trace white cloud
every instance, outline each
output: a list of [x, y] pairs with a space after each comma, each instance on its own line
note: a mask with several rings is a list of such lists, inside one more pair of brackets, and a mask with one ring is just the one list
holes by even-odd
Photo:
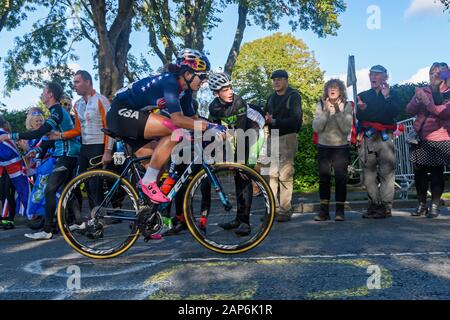
[[[357, 88], [358, 92], [360, 92], [368, 90], [371, 88], [371, 85], [369, 77], [369, 73], [370, 67], [360, 69], [356, 71], [357, 83]], [[334, 75], [325, 75], [324, 79], [326, 81], [333, 78], [337, 78], [341, 80], [346, 84], [347, 78], [347, 74], [345, 73], [346, 74]], [[353, 89], [354, 88], [350, 87], [347, 90], [348, 99], [353, 101]]]
[[406, 9], [405, 13], [405, 17], [408, 18], [415, 15], [435, 15], [442, 14], [444, 9], [446, 8], [444, 6], [440, 1], [436, 0], [411, 0], [410, 6]]
[[75, 72], [81, 69], [80, 65], [77, 63], [69, 63], [68, 66], [73, 72]]
[[402, 84], [411, 83], [415, 83], [428, 82], [429, 80], [429, 67], [425, 67], [420, 69], [407, 80], [400, 83]]

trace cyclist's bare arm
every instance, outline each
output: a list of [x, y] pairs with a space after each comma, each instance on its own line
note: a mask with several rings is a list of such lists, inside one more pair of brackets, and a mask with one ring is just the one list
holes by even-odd
[[182, 112], [176, 112], [172, 114], [171, 115], [171, 119], [174, 125], [179, 128], [182, 128], [190, 130], [194, 130], [194, 125], [195, 121], [201, 121], [201, 127], [202, 131], [205, 131], [209, 123], [203, 120], [200, 120], [195, 116], [191, 118], [183, 115]]

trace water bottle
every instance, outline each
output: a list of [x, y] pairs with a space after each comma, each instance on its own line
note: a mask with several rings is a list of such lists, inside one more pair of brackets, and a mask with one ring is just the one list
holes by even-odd
[[121, 141], [117, 141], [116, 144], [116, 151], [113, 156], [113, 160], [115, 165], [123, 165], [125, 161], [125, 155], [123, 143]]
[[374, 133], [375, 135], [376, 131], [375, 129], [371, 127], [371, 128], [365, 131], [365, 135], [367, 138], [371, 138], [373, 135]]
[[[172, 224], [172, 219], [169, 217], [163, 217], [163, 229], [164, 227], [167, 231], [168, 230], [172, 229], [173, 225]], [[161, 233], [163, 233], [162, 231]]]
[[124, 147], [122, 142], [121, 141], [117, 141], [116, 144], [116, 148], [117, 152], [124, 152]]
[[163, 194], [167, 195], [175, 184], [178, 178], [178, 175], [176, 171], [175, 170], [175, 163], [173, 162], [171, 162], [168, 175], [161, 186], [160, 189], [163, 193]]

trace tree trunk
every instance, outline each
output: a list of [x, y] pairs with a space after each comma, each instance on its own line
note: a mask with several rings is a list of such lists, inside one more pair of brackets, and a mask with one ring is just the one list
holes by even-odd
[[[165, 29], [170, 28], [170, 33], [173, 34], [171, 23], [172, 23], [171, 18], [169, 5], [169, 1], [165, 0], [162, 5], [162, 10], [163, 24], [164, 22], [167, 27]], [[165, 54], [166, 62], [171, 62], [173, 57], [177, 55], [177, 51], [173, 40], [171, 38], [168, 42], [167, 39], [164, 43], [165, 49]]]
[[193, 48], [194, 46], [195, 20], [194, 22], [192, 10], [193, 11], [194, 10], [190, 0], [185, 0], [184, 3], [184, 18], [185, 28], [186, 32], [184, 36], [184, 46], [189, 48]]
[[225, 65], [224, 71], [231, 75], [233, 69], [240, 51], [241, 44], [243, 39], [245, 29], [247, 25], [246, 23], [248, 12], [248, 5], [246, 0], [241, 0], [239, 3], [239, 17], [234, 39], [233, 44], [228, 56], [227, 61]]
[[208, 3], [205, 3], [208, 1], [201, 0], [197, 0], [196, 3], [194, 14], [194, 19], [193, 19], [196, 23], [196, 25], [194, 30], [195, 34], [194, 37], [195, 37], [194, 48], [198, 50], [203, 51], [204, 47], [204, 41], [205, 23], [207, 11], [209, 11], [209, 7]]
[[91, 5], [94, 23], [97, 32], [99, 47], [98, 58], [100, 85], [100, 92], [108, 98], [111, 99], [117, 90], [123, 86], [124, 77], [128, 52], [130, 47], [129, 40], [131, 32], [131, 21], [134, 15], [133, 8], [134, 0], [119, 0], [119, 6], [117, 15], [109, 30], [107, 29], [106, 18], [106, 7], [105, 0], [89, 0]]

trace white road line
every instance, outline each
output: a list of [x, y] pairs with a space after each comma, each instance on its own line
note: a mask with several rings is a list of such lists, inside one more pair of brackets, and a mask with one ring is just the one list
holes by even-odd
[[[91, 272], [82, 272], [82, 278], [98, 278], [107, 277], [136, 272], [162, 264], [179, 263], [220, 262], [224, 261], [231, 262], [241, 262], [263, 260], [275, 260], [284, 259], [288, 260], [303, 259], [345, 259], [378, 258], [407, 257], [423, 257], [450, 256], [450, 252], [433, 251], [431, 252], [363, 253], [358, 254], [352, 253], [347, 253], [331, 255], [307, 255], [285, 256], [237, 257], [229, 258], [229, 257], [191, 258], [178, 258], [179, 254], [174, 254], [165, 259], [157, 260], [143, 261], [137, 262], [141, 265], [110, 272], [93, 271]], [[86, 288], [78, 290], [69, 290], [65, 288], [22, 288], [0, 287], [0, 294], [10, 294], [14, 293], [25, 294], [55, 294], [54, 300], [62, 300], [71, 298], [75, 295], [84, 294], [92, 294], [106, 292], [116, 292], [137, 291], [136, 295], [130, 294], [127, 298], [134, 300], [141, 300], [146, 298], [160, 289], [162, 284], [157, 285], [153, 284], [146, 285], [142, 284], [127, 286], [118, 286], [104, 285], [92, 288]], [[44, 276], [53, 276], [66, 278], [70, 275], [60, 270], [66, 268], [63, 266], [44, 269], [42, 263], [52, 260], [67, 260], [68, 264], [75, 259], [51, 259], [45, 258], [26, 265], [23, 270], [29, 273]], [[80, 262], [79, 264], [87, 264], [91, 260]], [[94, 266], [99, 267], [99, 265]]]
[[450, 256], [450, 252], [401, 252], [399, 253], [372, 253], [350, 254], [322, 255], [309, 255], [287, 256], [250, 257], [234, 258], [184, 258], [174, 259], [167, 262], [201, 262], [224, 261], [242, 261], [249, 260], [247, 261], [262, 260], [290, 259], [327, 259], [350, 258], [368, 258], [372, 257], [376, 258], [381, 257], [413, 256]]
[[[410, 252], [388, 253], [365, 253], [355, 254], [351, 253], [331, 255], [303, 255], [289, 256], [245, 257], [221, 258], [217, 257], [205, 258], [176, 258], [180, 254], [174, 254], [165, 259], [157, 260], [145, 260], [137, 262], [128, 262], [125, 264], [131, 264], [135, 263], [140, 265], [125, 268], [122, 270], [118, 270], [102, 272], [96, 271], [89, 272], [83, 271], [82, 278], [96, 278], [122, 275], [128, 273], [132, 273], [136, 272], [165, 263], [203, 262], [220, 261], [246, 261], [265, 260], [288, 259], [334, 259], [351, 258], [355, 259], [362, 258], [398, 257], [407, 256], [415, 257], [438, 256], [450, 256], [450, 252], [445, 252]], [[69, 275], [64, 271], [60, 271], [71, 265], [77, 265], [74, 260], [71, 264], [70, 259], [62, 259], [68, 262], [67, 266], [63, 266], [51, 267], [47, 269], [43, 268], [42, 264], [47, 261], [61, 261], [61, 259], [55, 258], [44, 258], [31, 263], [22, 268], [25, 272], [37, 275], [62, 277], [65, 278]], [[83, 265], [90, 264], [90, 261], [82, 261], [79, 265]]]

